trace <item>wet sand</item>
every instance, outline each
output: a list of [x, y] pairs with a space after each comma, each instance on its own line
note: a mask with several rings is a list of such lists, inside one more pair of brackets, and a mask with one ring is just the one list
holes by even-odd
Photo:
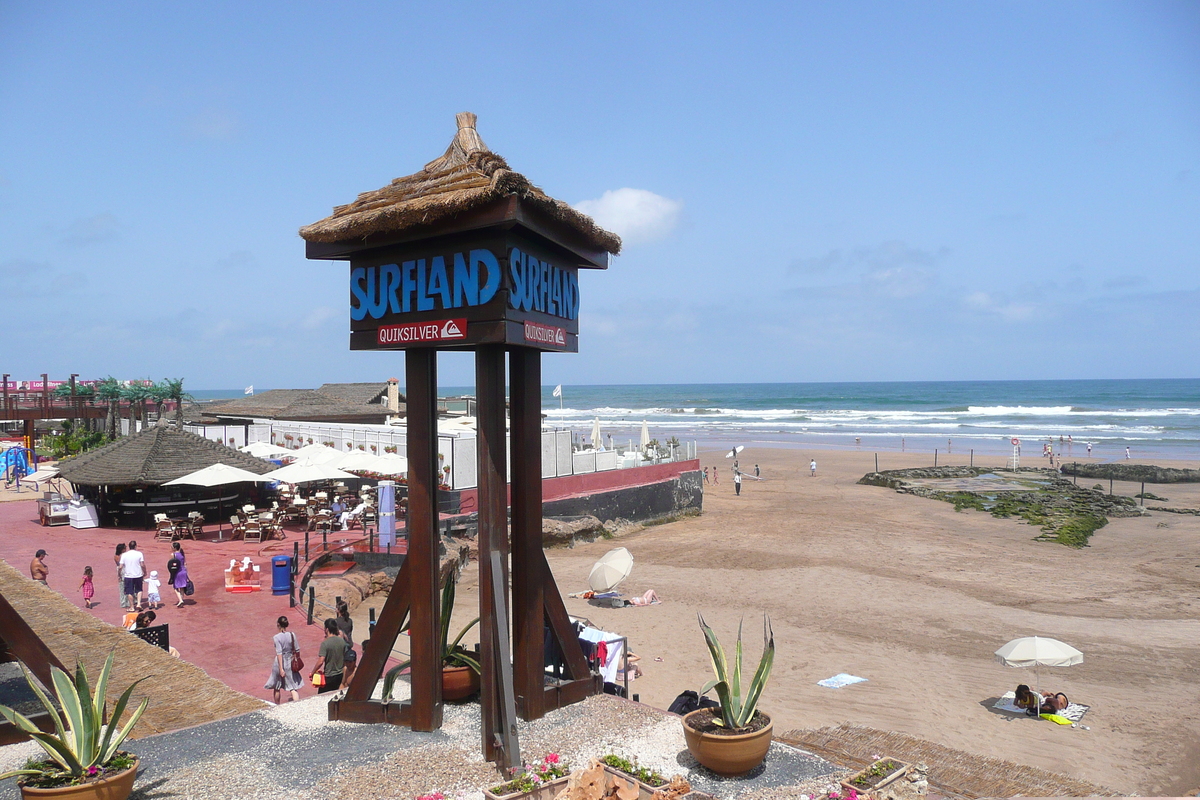
[[[646, 608], [604, 609], [568, 598], [568, 611], [629, 637], [645, 675], [630, 685], [642, 701], [665, 709], [682, 689], [700, 690], [712, 672], [695, 615], [702, 612], [730, 651], [742, 617], [748, 661], [756, 663], [762, 642], [762, 614], [771, 615], [777, 648], [774, 673], [762, 701], [780, 731], [849, 723], [916, 735], [954, 748], [1059, 771], [1131, 794], [1182, 794], [1200, 787], [1200, 716], [1195, 690], [1200, 683], [1200, 518], [1163, 513], [1112, 521], [1082, 550], [1032, 540], [1038, 530], [1018, 522], [855, 482], [874, 467], [873, 453], [759, 448], [741, 454], [743, 470], [760, 464], [764, 481], [745, 480], [741, 497], [735, 497], [727, 459], [719, 452], [700, 452], [703, 465], [721, 467], [720, 485], [706, 487], [704, 516], [652, 527], [612, 540], [549, 551], [549, 560], [563, 594], [585, 590], [590, 565], [611, 547], [626, 545], [636, 558], [632, 576], [620, 587], [627, 597], [653, 587], [665, 602]], [[1034, 671], [1004, 667], [993, 660], [993, 651], [1013, 638], [1034, 634], [1060, 638], [1086, 654], [1082, 666], [1041, 670], [1041, 685], [1090, 706], [1083, 729], [995, 713], [991, 702], [1020, 682], [1034, 684]], [[1173, 506], [1200, 507], [1200, 484], [1153, 486]], [[932, 465], [932, 453], [880, 453], [880, 469]], [[869, 681], [834, 691], [815, 683], [843, 671]], [[459, 598], [474, 598], [475, 569], [467, 569]], [[939, 463], [966, 463], [967, 456], [941, 454]], [[1117, 483], [1115, 492], [1132, 495], [1139, 487]], [[1002, 466], [1003, 458], [976, 458], [975, 462]], [[809, 458], [817, 457], [818, 476], [809, 477]], [[1025, 457], [1024, 466], [1045, 464]]]

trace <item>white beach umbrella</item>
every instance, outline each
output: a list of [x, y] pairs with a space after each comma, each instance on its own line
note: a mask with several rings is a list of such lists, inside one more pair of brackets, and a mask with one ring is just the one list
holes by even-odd
[[253, 442], [240, 449], [243, 452], [259, 458], [268, 458], [277, 457], [283, 455], [289, 455], [294, 451], [290, 451], [283, 447], [266, 442]]
[[244, 482], [271, 482], [272, 479], [238, 467], [230, 466], [220, 462], [164, 483], [164, 485], [186, 485], [212, 487]]
[[601, 436], [600, 425], [598, 417], [596, 417], [592, 429], [591, 438], [593, 449], [599, 450], [602, 441]]
[[1084, 655], [1078, 650], [1058, 640], [1051, 638], [1034, 636], [1020, 638], [1010, 641], [995, 652], [995, 660], [1007, 666], [1022, 668], [1035, 667], [1035, 685], [1040, 703], [1040, 673], [1038, 668], [1042, 665], [1053, 667], [1065, 667], [1082, 664]]
[[646, 420], [644, 418], [641, 430], [640, 443], [640, 447], [644, 452], [650, 442], [650, 436]]
[[353, 479], [359, 477], [339, 469], [331, 464], [316, 463], [309, 459], [297, 461], [268, 473], [263, 477], [276, 481], [299, 484], [328, 480], [343, 479]]
[[337, 468], [345, 470], [373, 470], [372, 466], [378, 457], [372, 454], [362, 451], [354, 450], [342, 455], [333, 463]]
[[[218, 462], [212, 465], [164, 483], [164, 485], [186, 485], [206, 487], [214, 487], [246, 482], [272, 482], [271, 478], [251, 472], [247, 470]], [[223, 533], [224, 511], [223, 496], [219, 502], [218, 515], [219, 528], [217, 537], [222, 539]]]
[[400, 475], [408, 473], [408, 461], [406, 457], [395, 454], [385, 454], [381, 456], [374, 457], [375, 466], [370, 470], [372, 471], [387, 475]]
[[609, 551], [592, 567], [588, 580], [590, 588], [596, 592], [608, 592], [616, 588], [631, 572], [633, 564], [633, 557], [626, 548], [621, 547]]
[[316, 463], [334, 463], [339, 461], [344, 454], [335, 449], [319, 443], [314, 443], [289, 452], [287, 454], [299, 460], [306, 460]]

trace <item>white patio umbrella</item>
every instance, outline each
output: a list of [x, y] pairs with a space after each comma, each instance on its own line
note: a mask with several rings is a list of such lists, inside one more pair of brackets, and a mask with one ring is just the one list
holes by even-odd
[[599, 450], [602, 442], [599, 419], [596, 416], [592, 429], [591, 438], [593, 449]]
[[339, 469], [348, 470], [372, 470], [374, 462], [378, 459], [378, 456], [362, 451], [355, 450], [340, 456], [338, 460], [332, 463]]
[[298, 460], [308, 460], [314, 463], [335, 463], [344, 457], [343, 453], [331, 447], [318, 443], [313, 443], [287, 453]]
[[1067, 667], [1083, 663], [1083, 654], [1078, 650], [1058, 640], [1051, 638], [1034, 636], [1020, 638], [1010, 641], [995, 652], [995, 660], [1007, 666], [1025, 668], [1031, 666], [1035, 667], [1035, 686], [1040, 703], [1040, 674], [1038, 668], [1042, 665], [1053, 667]]
[[375, 461], [375, 466], [370, 470], [372, 471], [387, 475], [399, 475], [408, 473], [408, 461], [406, 457], [395, 454], [386, 454], [374, 457]]
[[263, 476], [271, 480], [297, 484], [339, 479], [353, 479], [358, 477], [340, 469], [330, 464], [316, 463], [309, 459], [303, 459], [272, 471]]
[[609, 551], [592, 567], [588, 580], [590, 588], [596, 592], [607, 592], [616, 588], [631, 572], [633, 564], [633, 557], [626, 548], [621, 547]]
[[[246, 482], [272, 482], [271, 478], [251, 472], [247, 470], [218, 462], [212, 465], [164, 483], [163, 485], [187, 485], [207, 487], [213, 487]], [[223, 539], [223, 497], [219, 500], [218, 519], [219, 525], [218, 538]]]
[[650, 442], [650, 436], [646, 420], [644, 418], [641, 430], [640, 441], [640, 448], [644, 453]]
[[261, 458], [270, 458], [293, 453], [283, 447], [266, 442], [254, 442], [240, 449], [241, 451], [253, 456]]

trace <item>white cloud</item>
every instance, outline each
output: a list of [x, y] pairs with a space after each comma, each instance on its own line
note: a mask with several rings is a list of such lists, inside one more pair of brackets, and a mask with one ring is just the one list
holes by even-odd
[[677, 226], [683, 204], [646, 190], [629, 188], [606, 191], [599, 199], [583, 201], [575, 205], [576, 209], [590, 216], [601, 226], [618, 234], [626, 245], [631, 245], [659, 240], [668, 236]]

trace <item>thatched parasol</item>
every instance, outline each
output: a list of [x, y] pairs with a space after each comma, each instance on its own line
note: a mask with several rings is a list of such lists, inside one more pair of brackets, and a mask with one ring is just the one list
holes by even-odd
[[512, 170], [502, 157], [490, 151], [476, 131], [476, 114], [465, 112], [457, 115], [457, 132], [446, 152], [415, 174], [393, 180], [389, 185], [375, 191], [363, 193], [353, 203], [336, 207], [331, 216], [300, 229], [300, 236], [309, 242], [330, 243], [364, 239], [370, 236], [398, 234], [432, 226], [461, 213], [476, 210], [507, 197], [518, 197], [524, 203], [575, 230], [592, 249], [615, 254], [620, 253], [621, 241], [618, 236], [600, 227], [588, 216], [549, 196], [522, 175]]

